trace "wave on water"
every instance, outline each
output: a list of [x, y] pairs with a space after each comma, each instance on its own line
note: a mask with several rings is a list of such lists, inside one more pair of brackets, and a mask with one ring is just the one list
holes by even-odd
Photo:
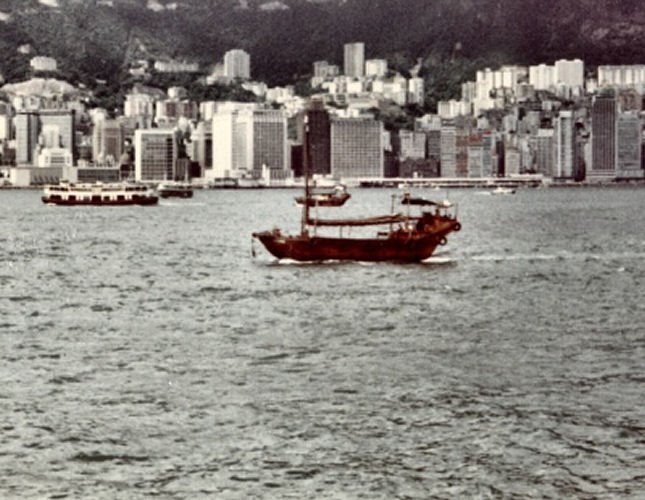
[[618, 253], [614, 252], [604, 253], [568, 253], [546, 254], [517, 254], [503, 255], [499, 254], [477, 255], [471, 257], [473, 261], [492, 262], [517, 261], [540, 261], [563, 260], [588, 261], [593, 260], [602, 261], [625, 260], [641, 260], [645, 259], [645, 253], [639, 252], [632, 252]]
[[158, 206], [169, 207], [199, 207], [206, 206], [208, 205], [204, 202], [180, 202], [164, 201], [160, 201]]
[[422, 261], [421, 264], [428, 265], [452, 265], [457, 263], [456, 259], [449, 257], [433, 256], [429, 258]]

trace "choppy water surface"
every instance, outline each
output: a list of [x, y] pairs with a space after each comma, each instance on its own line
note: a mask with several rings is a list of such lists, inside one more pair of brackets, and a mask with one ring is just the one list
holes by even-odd
[[[451, 498], [643, 498], [645, 494], [645, 190], [627, 189], [525, 190], [514, 196], [484, 196], [472, 191], [453, 191], [464, 226], [429, 264], [344, 264], [302, 265], [276, 262], [256, 243], [257, 258], [251, 256], [251, 231], [274, 227], [297, 228], [299, 214], [290, 191], [202, 191], [191, 200], [163, 201], [159, 207], [57, 207], [41, 205], [38, 191], [0, 191], [0, 498], [189, 498], [404, 499]], [[354, 190], [344, 213], [388, 212], [389, 190]]]

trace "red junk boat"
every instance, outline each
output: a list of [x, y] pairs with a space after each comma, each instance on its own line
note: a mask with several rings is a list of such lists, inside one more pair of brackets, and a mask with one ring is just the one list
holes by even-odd
[[[272, 255], [280, 259], [290, 259], [298, 261], [324, 261], [329, 260], [378, 262], [383, 261], [418, 262], [429, 258], [438, 246], [446, 244], [448, 233], [460, 230], [461, 226], [456, 217], [456, 209], [448, 202], [438, 202], [412, 197], [408, 193], [404, 194], [401, 201], [406, 205], [405, 213], [394, 213], [394, 202], [390, 214], [382, 216], [357, 219], [319, 219], [310, 217], [310, 207], [339, 206], [345, 203], [349, 197], [349, 193], [335, 193], [324, 198], [316, 198], [309, 185], [309, 174], [312, 170], [311, 165], [310, 148], [306, 148], [304, 167], [305, 191], [300, 201], [303, 208], [300, 233], [293, 235], [284, 234], [280, 229], [253, 233], [253, 237], [258, 239]], [[361, 226], [380, 226], [375, 235], [357, 236], [343, 236], [343, 228], [351, 228]], [[339, 236], [330, 236], [319, 234], [325, 227], [339, 227]], [[309, 140], [309, 124], [305, 118], [305, 142]], [[410, 215], [413, 205], [420, 209], [419, 215]]]
[[[401, 198], [401, 202], [407, 206], [407, 213], [394, 213], [382, 216], [357, 219], [313, 219], [309, 217], [309, 204], [304, 204], [303, 217], [300, 234], [292, 235], [284, 234], [279, 228], [268, 231], [253, 233], [253, 237], [258, 238], [270, 253], [279, 259], [292, 259], [298, 261], [323, 261], [327, 260], [419, 262], [430, 257], [438, 246], [447, 244], [447, 234], [462, 229], [454, 213], [454, 205], [448, 202], [437, 202], [420, 198], [415, 198], [406, 193]], [[343, 237], [342, 228], [358, 226], [386, 226], [387, 230], [377, 231], [375, 236], [362, 238], [358, 237]], [[322, 236], [318, 235], [319, 228], [336, 226], [341, 230], [338, 237]], [[419, 215], [410, 215], [410, 209], [413, 205], [422, 208]]]

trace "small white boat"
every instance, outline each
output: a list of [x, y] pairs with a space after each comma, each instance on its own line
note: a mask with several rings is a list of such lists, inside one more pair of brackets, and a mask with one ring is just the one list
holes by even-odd
[[493, 195], [506, 195], [515, 194], [516, 190], [515, 189], [506, 187], [498, 186], [498, 187], [491, 191], [490, 193]]
[[165, 198], [174, 197], [185, 198], [189, 198], [193, 196], [193, 188], [190, 183], [184, 182], [169, 181], [160, 184], [157, 188], [160, 197]]

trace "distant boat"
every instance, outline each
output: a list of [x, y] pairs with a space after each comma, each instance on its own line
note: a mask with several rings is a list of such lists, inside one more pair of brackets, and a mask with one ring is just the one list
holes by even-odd
[[345, 185], [336, 185], [332, 190], [320, 191], [310, 193], [308, 197], [302, 196], [294, 198], [299, 205], [304, 205], [306, 199], [310, 207], [318, 206], [321, 207], [338, 207], [343, 205], [351, 196], [347, 191]]
[[209, 183], [209, 187], [216, 189], [234, 189], [238, 187], [238, 183], [236, 179], [231, 177], [224, 177], [220, 178], [216, 178]]
[[515, 194], [516, 190], [515, 189], [506, 187], [498, 186], [498, 187], [491, 191], [490, 190], [490, 194], [495, 195], [504, 195]]
[[154, 190], [148, 186], [141, 184], [124, 182], [120, 183], [72, 183], [62, 182], [55, 185], [45, 185], [42, 198], [42, 203], [67, 206], [78, 205], [107, 206], [136, 205], [152, 205], [157, 204], [159, 199]]
[[162, 183], [158, 185], [157, 190], [161, 198], [177, 197], [182, 198], [189, 198], [193, 196], [193, 187], [190, 183], [186, 182], [171, 181], [167, 181]]

